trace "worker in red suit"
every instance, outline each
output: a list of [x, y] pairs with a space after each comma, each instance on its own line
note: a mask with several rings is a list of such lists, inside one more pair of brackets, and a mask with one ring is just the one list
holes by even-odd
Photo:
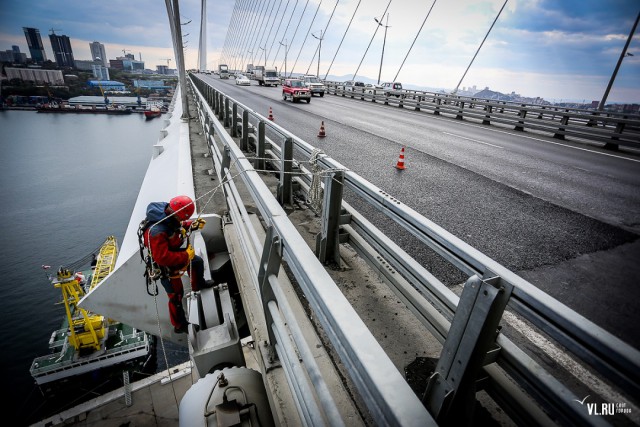
[[189, 221], [195, 210], [194, 203], [190, 197], [182, 195], [173, 198], [168, 202], [151, 202], [147, 208], [144, 236], [144, 244], [148, 249], [153, 260], [161, 270], [160, 281], [167, 293], [169, 300], [168, 304], [170, 319], [176, 333], [187, 333], [187, 323], [182, 305], [183, 293], [183, 286], [181, 278], [185, 271], [190, 275], [192, 290], [197, 291], [213, 284], [205, 282], [204, 275], [204, 263], [201, 257], [196, 256], [193, 248], [186, 238], [188, 230], [203, 229], [205, 221], [201, 219]]

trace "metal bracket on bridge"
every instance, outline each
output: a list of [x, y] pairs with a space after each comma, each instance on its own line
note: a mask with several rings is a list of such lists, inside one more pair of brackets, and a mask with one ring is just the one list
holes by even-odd
[[340, 265], [340, 255], [339, 248], [340, 238], [339, 231], [342, 208], [342, 200], [344, 185], [344, 171], [336, 171], [325, 176], [321, 228], [321, 232], [316, 235], [316, 255], [321, 263], [325, 263], [329, 260], [333, 261], [339, 268]]
[[245, 109], [242, 114], [242, 129], [241, 134], [240, 147], [242, 151], [247, 151], [249, 146], [248, 144], [249, 122], [249, 112]]
[[293, 167], [293, 140], [290, 136], [283, 140], [281, 151], [282, 158], [281, 159], [282, 165], [280, 172], [280, 179], [277, 192], [278, 200], [281, 206], [291, 208], [293, 205], [292, 177]]
[[482, 367], [496, 360], [497, 353], [495, 341], [499, 324], [513, 288], [498, 277], [480, 278], [474, 275], [466, 282], [439, 360], [434, 373], [431, 377], [423, 396], [423, 401], [439, 424], [460, 426], [461, 425], [471, 425], [476, 398], [477, 384]]
[[258, 282], [269, 339], [268, 343], [263, 344], [269, 348], [265, 355], [263, 351], [263, 360], [266, 367], [272, 367], [277, 365], [275, 348], [276, 338], [273, 329], [273, 319], [268, 304], [272, 301], [277, 301], [269, 280], [270, 276], [277, 276], [279, 270], [281, 265], [282, 255], [282, 244], [279, 236], [275, 234], [273, 226], [269, 226], [266, 232], [265, 242], [260, 262], [258, 274]]

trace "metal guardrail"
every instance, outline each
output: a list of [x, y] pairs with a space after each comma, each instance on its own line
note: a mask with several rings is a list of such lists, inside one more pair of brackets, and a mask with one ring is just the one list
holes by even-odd
[[[324, 179], [323, 228], [315, 254], [324, 261], [339, 257], [339, 243], [348, 241], [357, 252], [383, 275], [394, 291], [444, 346], [438, 365], [422, 400], [436, 420], [456, 423], [465, 421], [458, 418], [475, 400], [475, 390], [484, 389], [517, 422], [525, 425], [553, 423], [592, 425], [606, 424], [605, 418], [590, 416], [584, 406], [578, 404], [574, 379], [563, 383], [497, 329], [500, 322], [505, 322], [505, 310], [517, 313], [600, 375], [600, 379], [620, 389], [630, 405], [640, 394], [640, 352], [554, 299], [526, 281], [327, 156], [320, 154], [316, 163], [331, 173]], [[381, 407], [395, 407], [399, 393], [389, 397], [382, 392], [389, 384], [378, 383], [363, 361], [370, 358], [370, 351], [380, 351], [367, 332], [364, 339], [353, 339], [352, 330], [362, 326], [360, 319], [353, 324], [355, 314], [343, 299], [338, 303], [340, 314], [335, 310], [335, 298], [343, 294], [327, 284], [332, 282], [315, 258], [310, 259], [308, 249], [262, 182], [243, 152], [256, 151], [255, 168], [264, 169], [265, 158], [281, 174], [277, 197], [280, 205], [291, 205], [294, 184], [308, 191], [312, 177], [293, 157], [293, 149], [309, 157], [315, 152], [314, 147], [247, 107], [233, 100], [196, 77], [192, 76], [201, 121], [209, 139], [215, 131], [224, 143], [224, 154], [212, 144], [216, 169], [228, 173], [230, 162], [240, 169], [240, 176], [251, 189], [253, 198], [270, 229], [272, 240], [267, 240], [261, 250], [253, 237], [254, 258], [262, 254], [256, 286], [275, 279], [269, 272], [281, 257], [286, 260], [330, 338], [362, 393], [373, 400], [372, 413], [377, 416]], [[343, 200], [340, 183], [409, 232], [469, 278], [460, 298], [390, 239]], [[303, 173], [294, 179], [290, 173], [293, 169]], [[243, 210], [237, 197], [239, 213]], [[402, 396], [403, 409], [408, 405]]]
[[558, 139], [574, 138], [607, 144], [608, 148], [617, 148], [619, 144], [640, 149], [640, 115], [599, 111], [594, 111], [500, 101], [440, 93], [405, 90], [384, 93], [381, 89], [362, 88], [358, 87], [355, 91], [347, 90], [338, 82], [326, 82], [327, 93], [345, 97], [422, 111], [463, 120], [471, 120], [487, 125], [496, 124], [509, 127], [517, 131], [534, 130], [544, 132]]

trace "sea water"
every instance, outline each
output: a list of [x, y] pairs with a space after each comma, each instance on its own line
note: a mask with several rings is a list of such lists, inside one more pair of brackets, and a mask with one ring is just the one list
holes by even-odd
[[[51, 333], [60, 326], [64, 313], [60, 290], [53, 287], [47, 279], [58, 267], [79, 259], [95, 250], [108, 235], [114, 235], [121, 243], [151, 156], [153, 144], [158, 140], [163, 118], [147, 120], [140, 114], [114, 116], [110, 115], [39, 114], [34, 111], [0, 111], [0, 271], [1, 275], [0, 344], [0, 366], [4, 391], [3, 406], [12, 409], [15, 415], [7, 419], [18, 419], [21, 425], [35, 422], [52, 412], [28, 371], [34, 358], [48, 353], [48, 343]], [[52, 266], [50, 270], [43, 270], [42, 265]]]

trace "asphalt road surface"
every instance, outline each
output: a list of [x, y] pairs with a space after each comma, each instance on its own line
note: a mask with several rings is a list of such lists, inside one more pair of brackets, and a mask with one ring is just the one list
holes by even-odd
[[[236, 86], [233, 79], [221, 80], [214, 76], [202, 76], [207, 82], [265, 117], [271, 108], [276, 123], [316, 147], [431, 220], [529, 281], [579, 313], [634, 346], [640, 348], [639, 298], [640, 254], [640, 155], [630, 150], [617, 152], [604, 150], [599, 145], [556, 140], [545, 135], [471, 123], [395, 107], [332, 95], [313, 97], [310, 104], [283, 102], [281, 87]], [[345, 198], [447, 285], [454, 285], [466, 280], [396, 226], [348, 193]], [[405, 147], [405, 171], [394, 169], [401, 147]], [[317, 138], [322, 120], [327, 138]]]

